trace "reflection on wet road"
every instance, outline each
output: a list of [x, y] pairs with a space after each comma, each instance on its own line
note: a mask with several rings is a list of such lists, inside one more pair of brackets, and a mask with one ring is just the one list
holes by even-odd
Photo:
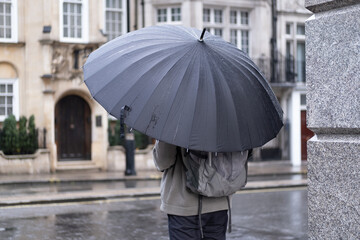
[[[32, 206], [0, 208], [0, 239], [4, 240], [17, 239], [37, 240], [42, 239], [84, 239], [88, 240], [109, 239], [122, 239], [127, 240], [140, 239], [151, 240], [168, 239], [167, 230], [167, 216], [159, 211], [160, 200], [157, 196], [150, 198], [138, 198], [118, 199], [103, 201]], [[246, 240], [255, 239], [277, 240], [282, 239], [307, 239], [307, 193], [306, 188], [300, 189], [291, 189], [251, 191], [235, 195], [233, 199], [233, 232], [227, 235], [227, 239], [242, 239]]]
[[[105, 181], [83, 182], [69, 182], [47, 183], [26, 184], [22, 184], [0, 185], [0, 196], [10, 196], [34, 194], [39, 194], [56, 193], [63, 192], [86, 191], [96, 190], [115, 189], [134, 188], [136, 187], [141, 188], [152, 187], [156, 187], [160, 186], [160, 180], [159, 179], [155, 180], [136, 180], [114, 181]], [[268, 176], [248, 176], [248, 182], [257, 181], [263, 181], [284, 180], [289, 179], [293, 180], [298, 179], [306, 179], [306, 175], [272, 175]]]

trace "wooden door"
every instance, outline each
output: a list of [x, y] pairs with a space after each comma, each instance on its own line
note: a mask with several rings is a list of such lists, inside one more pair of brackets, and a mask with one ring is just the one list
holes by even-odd
[[314, 134], [312, 131], [307, 128], [306, 123], [306, 111], [301, 111], [301, 159], [303, 160], [307, 160], [307, 142]]
[[91, 160], [91, 113], [89, 105], [80, 96], [71, 95], [63, 98], [58, 102], [55, 108], [55, 134], [57, 149], [58, 161], [84, 160]]

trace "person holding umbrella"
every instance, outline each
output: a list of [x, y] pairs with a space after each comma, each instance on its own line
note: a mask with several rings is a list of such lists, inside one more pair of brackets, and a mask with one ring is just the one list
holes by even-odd
[[[147, 27], [121, 36], [105, 44], [90, 54], [84, 66], [84, 81], [94, 99], [98, 102], [113, 116], [122, 120], [129, 127], [158, 140], [154, 149], [154, 158], [159, 170], [164, 171], [164, 178], [162, 186], [162, 209], [169, 213], [170, 238], [175, 239], [178, 232], [185, 239], [197, 239], [190, 236], [198, 235], [198, 228], [184, 231], [175, 226], [186, 224], [180, 216], [186, 216], [188, 221], [199, 208], [196, 203], [198, 199], [196, 195], [189, 194], [182, 186], [185, 181], [183, 171], [183, 154], [179, 154], [178, 145], [182, 152], [187, 149], [205, 152], [222, 153], [243, 152], [263, 145], [275, 137], [283, 126], [283, 113], [274, 93], [259, 69], [249, 56], [235, 46], [208, 32], [182, 26], [165, 25]], [[204, 236], [207, 237], [207, 232], [214, 232], [212, 239], [225, 239], [228, 203], [226, 197], [204, 198], [201, 218], [204, 222]]]

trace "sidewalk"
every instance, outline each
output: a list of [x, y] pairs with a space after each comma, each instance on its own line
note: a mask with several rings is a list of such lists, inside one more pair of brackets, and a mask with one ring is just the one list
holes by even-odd
[[[64, 191], [57, 192], [30, 194], [26, 192], [15, 195], [2, 195], [0, 201], [0, 207], [21, 205], [34, 204], [56, 203], [63, 202], [92, 201], [119, 198], [134, 197], [157, 196], [160, 194], [160, 187], [136, 187], [132, 188], [110, 189], [98, 189], [63, 192]], [[123, 172], [104, 172], [96, 171], [89, 172], [79, 171], [71, 172], [61, 172], [48, 174], [26, 175], [0, 175], [0, 186], [16, 186], [20, 184], [39, 185], [53, 185], [65, 183], [71, 183], [75, 184], [86, 183], [101, 183], [123, 181], [152, 181], [161, 179], [161, 173], [156, 171], [138, 171], [136, 176], [125, 176]], [[293, 167], [289, 161], [271, 161], [267, 162], [249, 162], [249, 177], [258, 177], [260, 180], [250, 181], [246, 185], [245, 190], [251, 190], [271, 188], [294, 187], [302, 187], [307, 185], [307, 179], [298, 178], [281, 180], [262, 180], [261, 177], [272, 176], [282, 176], [307, 175], [307, 170], [306, 163], [298, 167]]]

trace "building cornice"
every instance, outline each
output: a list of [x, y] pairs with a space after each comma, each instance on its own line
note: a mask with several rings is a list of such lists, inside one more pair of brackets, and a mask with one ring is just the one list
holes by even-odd
[[45, 39], [41, 39], [39, 40], [40, 44], [45, 45], [62, 46], [68, 46], [72, 45], [83, 46], [100, 46], [106, 43], [105, 41], [94, 42], [82, 43], [81, 43], [63, 42], [55, 40]]

